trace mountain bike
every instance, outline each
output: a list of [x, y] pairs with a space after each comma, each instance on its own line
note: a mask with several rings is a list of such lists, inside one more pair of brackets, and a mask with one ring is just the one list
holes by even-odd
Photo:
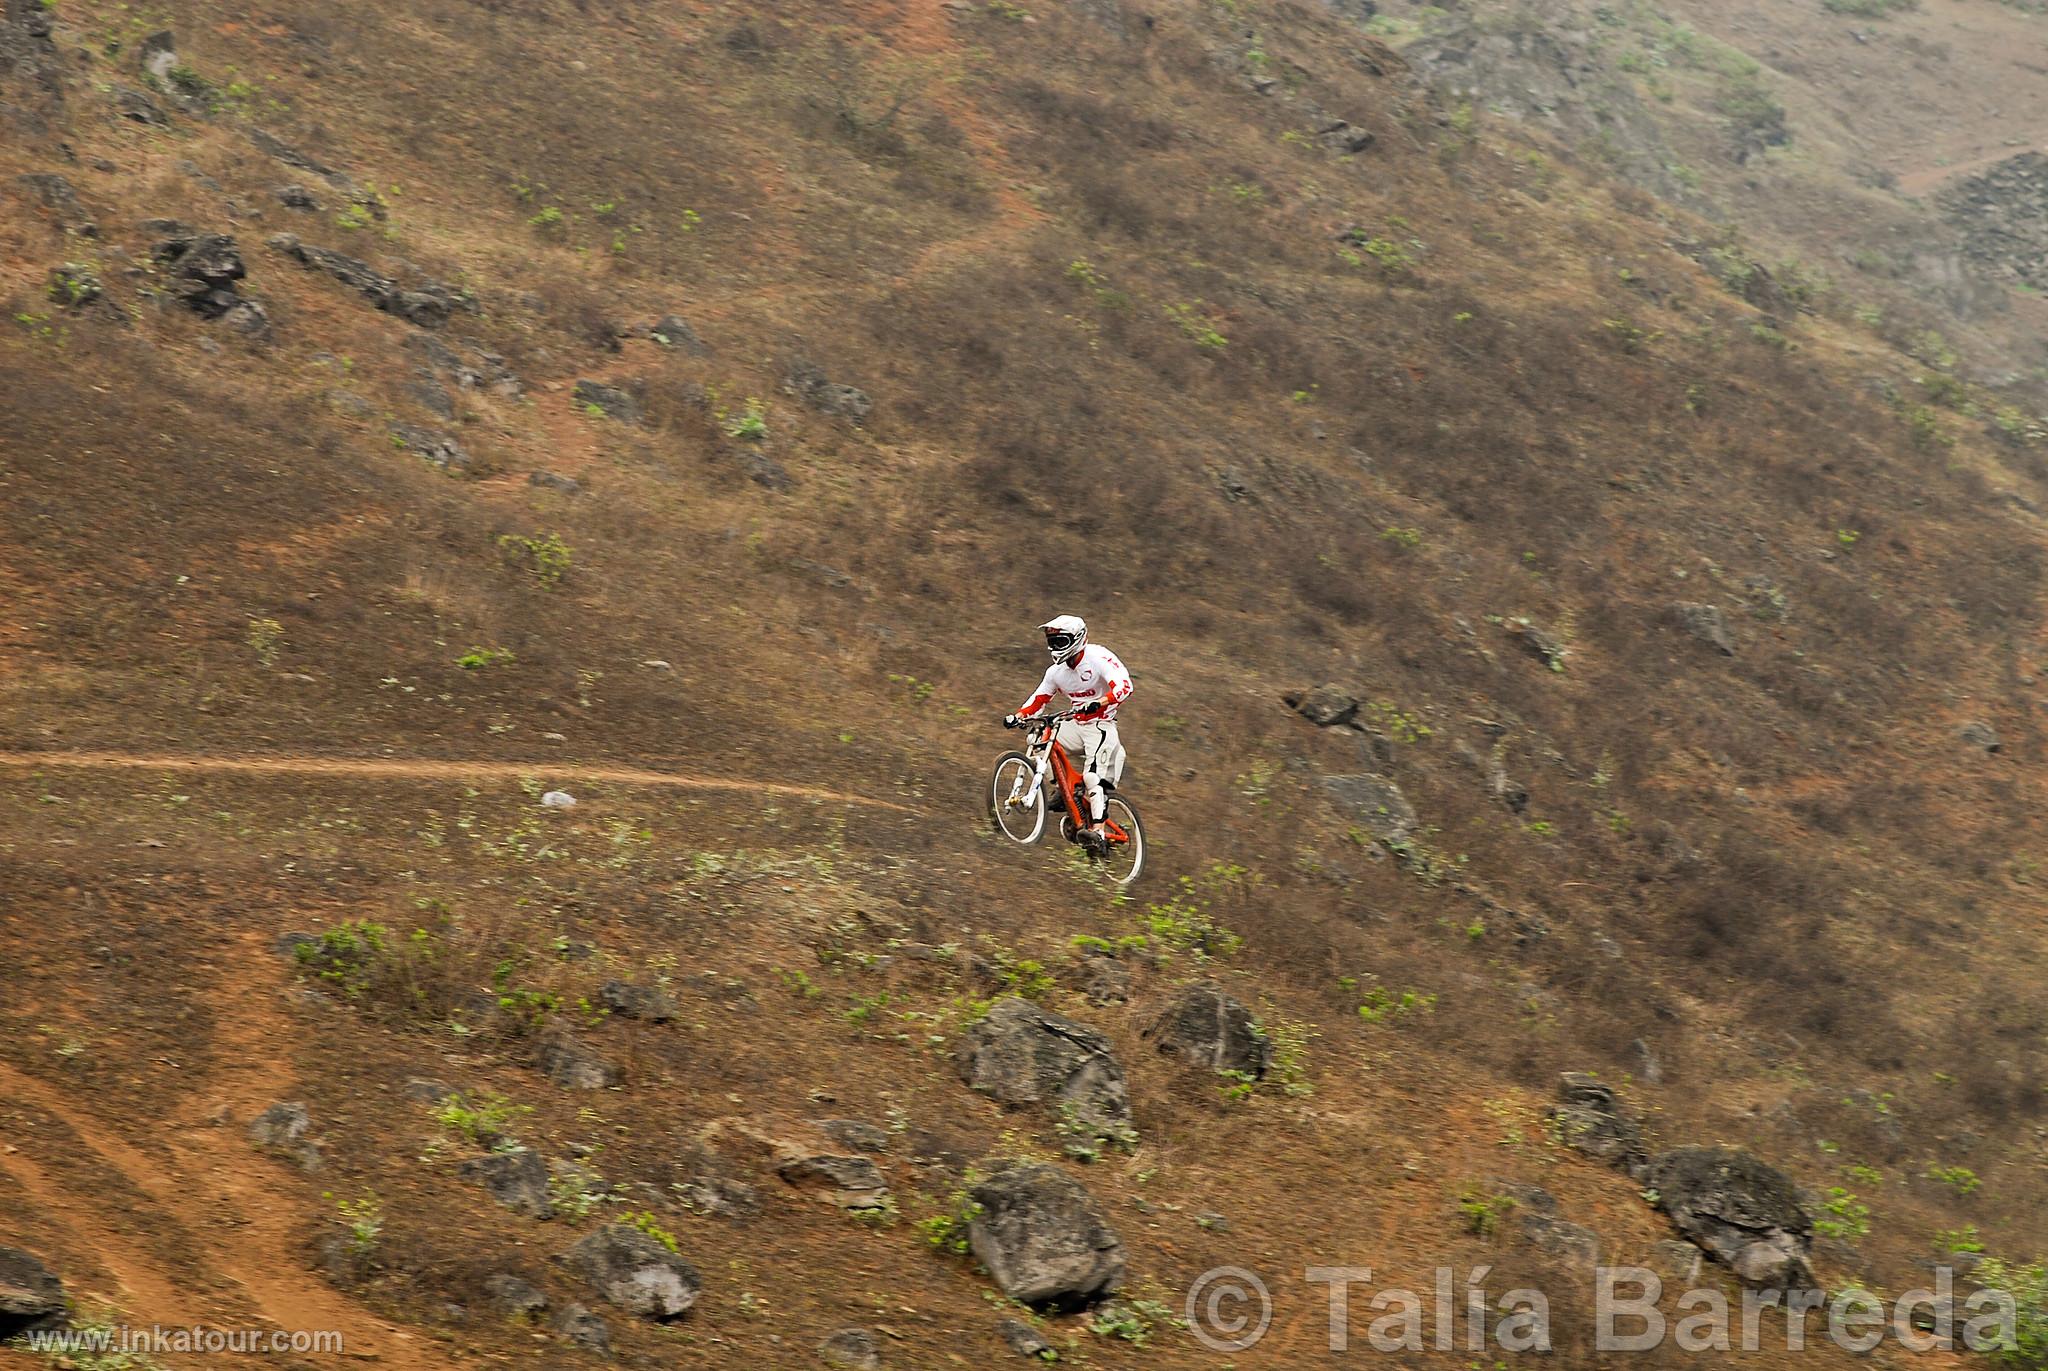
[[[1005, 752], [995, 764], [990, 791], [990, 811], [997, 833], [1021, 845], [1035, 844], [1043, 833], [1049, 813], [1058, 807], [1061, 835], [1069, 842], [1088, 849], [1081, 836], [1090, 811], [1080, 771], [1057, 737], [1059, 725], [1073, 717], [1072, 711], [1027, 722], [1033, 732], [1024, 752]], [[1142, 824], [1134, 807], [1105, 780], [1106, 798], [1103, 834], [1106, 840], [1099, 850], [1089, 849], [1090, 858], [1120, 887], [1133, 883], [1142, 870], [1145, 852]]]

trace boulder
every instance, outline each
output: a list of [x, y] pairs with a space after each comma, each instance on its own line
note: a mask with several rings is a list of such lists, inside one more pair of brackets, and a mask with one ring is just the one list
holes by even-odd
[[686, 1315], [697, 1302], [702, 1282], [697, 1270], [659, 1239], [631, 1224], [613, 1223], [593, 1231], [559, 1256], [564, 1265], [591, 1285], [608, 1303], [641, 1317], [664, 1322]]
[[0, 1343], [21, 1333], [59, 1326], [63, 1321], [67, 1307], [63, 1282], [36, 1257], [21, 1249], [0, 1245]]
[[1662, 1153], [1649, 1162], [1646, 1181], [1682, 1234], [1755, 1288], [1808, 1289], [1816, 1283], [1809, 1256], [1814, 1225], [1789, 1177], [1751, 1154], [1734, 1148], [1684, 1147]]
[[818, 1347], [819, 1356], [828, 1365], [846, 1371], [878, 1371], [881, 1366], [880, 1350], [875, 1338], [868, 1330], [861, 1328], [845, 1328], [832, 1333]]
[[660, 345], [692, 357], [708, 356], [710, 350], [688, 322], [674, 314], [669, 314], [644, 329], [645, 336]]
[[1361, 702], [1333, 685], [1324, 685], [1313, 690], [1285, 697], [1287, 704], [1310, 722], [1320, 727], [1334, 727], [1349, 723], [1355, 718]]
[[1122, 1068], [1113, 1055], [1109, 1039], [1099, 1031], [1046, 1010], [1019, 996], [999, 998], [986, 1016], [964, 1033], [957, 1061], [961, 1077], [970, 1087], [1009, 1106], [1039, 1105], [1054, 1114], [1072, 1152], [1092, 1155], [1097, 1141], [1135, 1142], [1128, 1091]]
[[622, 423], [637, 424], [641, 422], [641, 409], [638, 401], [627, 389], [586, 379], [577, 381], [573, 393], [574, 401], [587, 411]]
[[600, 1316], [581, 1303], [570, 1303], [555, 1316], [553, 1328], [571, 1343], [586, 1350], [601, 1353], [609, 1353], [611, 1337], [609, 1324]]
[[822, 368], [805, 359], [798, 359], [793, 365], [785, 388], [809, 407], [822, 413], [848, 418], [858, 422], [865, 419], [872, 410], [872, 401], [867, 393], [855, 387], [830, 381]]
[[539, 1047], [538, 1064], [543, 1074], [552, 1082], [569, 1089], [594, 1090], [611, 1088], [619, 1084], [622, 1078], [620, 1069], [590, 1048], [566, 1034], [556, 1034], [544, 1039]]
[[1262, 1079], [1271, 1065], [1272, 1046], [1249, 1009], [1214, 982], [1201, 982], [1182, 988], [1144, 1035], [1162, 1054], [1174, 1056], [1192, 1066], [1243, 1078]]
[[1393, 781], [1372, 774], [1324, 776], [1323, 785], [1337, 805], [1363, 830], [1386, 844], [1404, 844], [1412, 838], [1419, 821], [1416, 811]]
[[162, 108], [151, 95], [131, 87], [117, 85], [114, 90], [116, 108], [122, 117], [145, 126], [159, 128], [168, 127], [170, 121]]
[[294, 183], [273, 189], [273, 196], [286, 207], [300, 210], [316, 212], [322, 208], [321, 203], [312, 191], [303, 185]]
[[394, 445], [418, 456], [432, 465], [445, 471], [460, 472], [468, 470], [472, 464], [472, 458], [454, 437], [444, 433], [411, 425], [399, 424], [390, 428]]
[[664, 1024], [675, 1018], [678, 1007], [673, 997], [661, 987], [639, 985], [614, 979], [603, 984], [599, 991], [599, 999], [606, 1008], [619, 1017]]
[[218, 234], [177, 235], [157, 242], [152, 256], [165, 277], [165, 293], [206, 318], [219, 319], [244, 302], [237, 292], [237, 283], [246, 277], [247, 268], [232, 236]]
[[1627, 1113], [1613, 1088], [1588, 1073], [1565, 1072], [1560, 1079], [1560, 1104], [1549, 1113], [1566, 1145], [1639, 1177], [1646, 1157], [1641, 1124]]
[[1723, 655], [1732, 656], [1736, 654], [1736, 646], [1729, 629], [1726, 617], [1720, 607], [1711, 604], [1680, 602], [1671, 606], [1668, 612], [1669, 618], [1676, 626]]
[[520, 1320], [531, 1319], [546, 1311], [550, 1304], [549, 1298], [541, 1289], [523, 1278], [509, 1273], [491, 1275], [484, 1283], [484, 1289], [498, 1309], [509, 1317]]
[[538, 1153], [528, 1148], [517, 1148], [463, 1161], [458, 1171], [464, 1178], [480, 1183], [497, 1203], [529, 1218], [545, 1220], [553, 1216], [554, 1208], [550, 1195], [548, 1168]]
[[831, 1203], [848, 1210], [882, 1209], [886, 1207], [890, 1197], [886, 1178], [873, 1161], [864, 1156], [786, 1153], [776, 1161], [777, 1175], [793, 1186], [823, 1194]]
[[1086, 1188], [1059, 1168], [1043, 1162], [1007, 1165], [972, 1187], [969, 1195], [979, 1208], [969, 1227], [969, 1247], [1005, 1296], [1036, 1307], [1064, 1310], [1084, 1308], [1115, 1292], [1125, 1275], [1126, 1260], [1121, 1241]]

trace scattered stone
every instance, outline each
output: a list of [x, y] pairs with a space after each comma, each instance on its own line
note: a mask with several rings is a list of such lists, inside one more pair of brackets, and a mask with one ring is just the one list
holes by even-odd
[[1640, 1123], [1626, 1113], [1614, 1089], [1589, 1073], [1563, 1072], [1560, 1083], [1560, 1105], [1551, 1109], [1550, 1116], [1558, 1125], [1564, 1144], [1638, 1177], [1647, 1158]]
[[402, 1096], [414, 1102], [439, 1106], [458, 1093], [446, 1083], [438, 1079], [414, 1077], [408, 1080], [401, 1089]]
[[166, 276], [165, 292], [205, 318], [219, 319], [245, 302], [236, 289], [248, 272], [233, 237], [226, 234], [177, 235], [159, 241], [153, 249], [153, 258]]
[[618, 422], [638, 425], [643, 418], [639, 402], [627, 389], [586, 379], [577, 381], [572, 398], [587, 412], [603, 416]]
[[886, 1178], [873, 1161], [864, 1156], [785, 1154], [776, 1163], [776, 1173], [785, 1181], [800, 1188], [819, 1192], [843, 1210], [885, 1209], [890, 1196]]
[[1736, 654], [1736, 647], [1723, 612], [1718, 606], [1699, 603], [1679, 602], [1670, 607], [1669, 616], [1676, 625], [1723, 655], [1732, 656]]
[[553, 1324], [554, 1329], [575, 1345], [593, 1352], [606, 1353], [610, 1352], [611, 1336], [609, 1324], [600, 1316], [581, 1303], [571, 1303], [558, 1313]]
[[551, 1306], [548, 1296], [536, 1286], [519, 1276], [501, 1272], [486, 1279], [484, 1287], [498, 1309], [514, 1319], [530, 1320], [545, 1312]]
[[842, 1371], [879, 1371], [881, 1364], [880, 1350], [872, 1334], [863, 1328], [846, 1328], [833, 1333], [819, 1345], [818, 1352], [825, 1363]]
[[116, 109], [123, 118], [151, 127], [168, 127], [170, 120], [163, 110], [150, 95], [130, 87], [116, 86], [114, 90]]
[[1687, 1238], [1728, 1266], [1747, 1284], [1756, 1288], [1807, 1289], [1816, 1284], [1809, 1257], [1814, 1223], [1801, 1204], [1796, 1186], [1782, 1173], [1744, 1150], [1710, 1147], [1684, 1147], [1662, 1153], [1649, 1163], [1647, 1179], [1661, 1206]]
[[957, 1060], [961, 1078], [973, 1088], [1009, 1106], [1041, 1105], [1054, 1114], [1071, 1154], [1091, 1157], [1103, 1140], [1131, 1144], [1136, 1137], [1124, 1073], [1111, 1051], [1110, 1040], [1099, 1031], [1046, 1010], [1019, 996], [998, 999], [988, 1014], [965, 1032]]
[[1553, 632], [1531, 620], [1519, 617], [1506, 621], [1505, 630], [1527, 654], [1541, 661], [1553, 671], [1563, 672], [1566, 653], [1565, 645]]
[[67, 232], [90, 238], [99, 236], [97, 226], [77, 196], [75, 189], [67, 178], [55, 173], [29, 173], [14, 177], [14, 185], [37, 202], [59, 228]]
[[549, 1172], [540, 1154], [529, 1148], [517, 1148], [467, 1160], [460, 1165], [459, 1172], [463, 1177], [480, 1183], [497, 1203], [529, 1218], [544, 1220], [553, 1217], [554, 1209], [549, 1190]]
[[1262, 1079], [1271, 1065], [1272, 1046], [1249, 1009], [1214, 982], [1201, 982], [1184, 987], [1143, 1035], [1163, 1054], [1175, 1056], [1192, 1066], [1245, 1079]]
[[1412, 838], [1419, 820], [1415, 810], [1394, 782], [1373, 774], [1325, 776], [1322, 783], [1334, 800], [1367, 832], [1384, 843], [1404, 844]]
[[472, 460], [456, 439], [446, 434], [409, 425], [393, 425], [391, 431], [394, 443], [399, 448], [410, 451], [429, 463], [445, 471], [461, 472], [470, 469]]
[[872, 410], [872, 401], [867, 393], [855, 387], [830, 381], [823, 370], [813, 362], [800, 358], [792, 363], [790, 375], [785, 384], [785, 389], [811, 408], [822, 413], [849, 418], [857, 423], [865, 419]]
[[1587, 1227], [1543, 1214], [1524, 1215], [1520, 1226], [1524, 1238], [1540, 1250], [1550, 1255], [1569, 1259], [1589, 1268], [1597, 1263], [1600, 1247], [1598, 1235]]
[[998, 1326], [998, 1333], [1013, 1352], [1023, 1357], [1041, 1360], [1049, 1360], [1046, 1354], [1055, 1350], [1037, 1330], [1021, 1319], [1005, 1318]]
[[66, 1315], [67, 1303], [63, 1283], [42, 1261], [28, 1252], [17, 1248], [0, 1246], [0, 1343], [23, 1333], [61, 1326]]
[[1090, 1193], [1077, 1181], [1050, 1163], [1008, 1164], [971, 1188], [971, 1197], [980, 1209], [969, 1225], [969, 1247], [1004, 1295], [1035, 1307], [1067, 1310], [1087, 1307], [1115, 1291], [1124, 1277], [1126, 1264], [1123, 1246]]
[[608, 1302], [635, 1315], [665, 1322], [683, 1316], [696, 1304], [701, 1288], [701, 1278], [695, 1268], [655, 1237], [630, 1224], [613, 1223], [588, 1234], [559, 1257], [563, 1264], [590, 1284]]
[[1378, 141], [1375, 134], [1341, 119], [1328, 122], [1318, 130], [1318, 136], [1325, 144], [1346, 155], [1355, 155], [1371, 148]]
[[547, 1037], [540, 1045], [538, 1059], [541, 1071], [551, 1082], [568, 1089], [595, 1090], [616, 1087], [623, 1077], [619, 1068], [565, 1033]]
[[565, 494], [580, 494], [583, 488], [581, 483], [573, 478], [553, 472], [536, 471], [529, 474], [528, 484], [533, 487], [549, 489]]
[[1989, 754], [1998, 754], [2002, 749], [2002, 743], [1994, 726], [1987, 721], [1974, 721], [1963, 727], [1958, 735], [1964, 742]]
[[290, 1157], [306, 1170], [317, 1170], [322, 1160], [318, 1146], [308, 1139], [311, 1123], [310, 1114], [305, 1104], [298, 1102], [281, 1102], [272, 1105], [250, 1123], [246, 1133], [256, 1146]]
[[620, 1017], [658, 1023], [666, 1023], [674, 1019], [678, 1011], [677, 1003], [667, 991], [657, 986], [645, 986], [617, 980], [605, 982], [599, 989], [599, 998], [606, 1008]]
[[294, 183], [276, 188], [273, 192], [274, 197], [282, 204], [290, 208], [313, 212], [321, 211], [322, 205], [313, 192], [303, 185]]
[[890, 1150], [890, 1136], [886, 1130], [871, 1124], [851, 1119], [827, 1119], [817, 1125], [825, 1134], [841, 1144], [863, 1154], [884, 1154]]
[[1310, 722], [1320, 727], [1335, 727], [1351, 723], [1356, 716], [1361, 702], [1333, 685], [1324, 685], [1313, 690], [1284, 697], [1287, 704]]
[[693, 357], [707, 356], [711, 351], [688, 322], [676, 315], [670, 314], [644, 329], [645, 336], [656, 343]]

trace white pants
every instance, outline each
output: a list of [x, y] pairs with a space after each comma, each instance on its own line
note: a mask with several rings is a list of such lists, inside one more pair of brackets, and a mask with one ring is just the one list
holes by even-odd
[[1075, 722], [1071, 720], [1059, 725], [1058, 742], [1073, 757], [1078, 759], [1085, 791], [1089, 804], [1091, 821], [1099, 822], [1104, 818], [1106, 805], [1102, 784], [1105, 779], [1112, 787], [1119, 782], [1125, 759], [1116, 724], [1112, 721]]

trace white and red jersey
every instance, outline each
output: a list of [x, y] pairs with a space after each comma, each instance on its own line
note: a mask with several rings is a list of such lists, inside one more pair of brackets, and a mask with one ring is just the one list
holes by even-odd
[[1032, 717], [1056, 695], [1061, 693], [1089, 719], [1114, 720], [1119, 705], [1131, 695], [1134, 686], [1129, 671], [1116, 655], [1100, 645], [1088, 643], [1070, 664], [1065, 661], [1055, 662], [1046, 673], [1033, 696], [1018, 712], [1020, 717]]

